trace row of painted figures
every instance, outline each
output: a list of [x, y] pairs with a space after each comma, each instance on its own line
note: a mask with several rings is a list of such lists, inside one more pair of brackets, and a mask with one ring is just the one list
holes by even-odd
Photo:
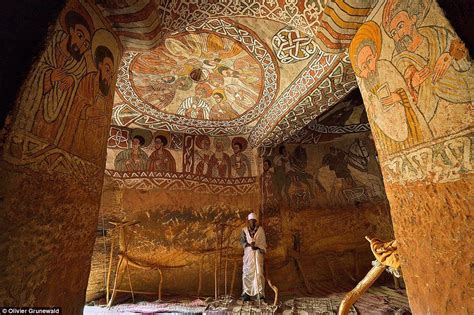
[[[211, 150], [211, 141], [209, 137], [204, 135], [200, 135], [195, 138], [195, 144], [189, 168], [185, 167], [186, 171], [199, 175], [210, 177], [228, 178], [229, 177], [245, 177], [252, 176], [251, 165], [249, 157], [243, 153], [247, 147], [247, 141], [241, 137], [236, 137], [232, 139], [232, 156], [226, 153], [225, 139], [221, 138], [214, 139], [214, 150]], [[157, 135], [154, 140], [154, 150], [149, 157], [142, 147], [145, 141], [142, 136], [136, 135], [132, 140], [131, 148], [124, 150], [117, 155], [115, 159], [115, 170], [122, 172], [151, 171], [162, 172], [176, 172], [176, 161], [171, 152], [165, 148], [168, 144], [168, 138], [163, 135]]]

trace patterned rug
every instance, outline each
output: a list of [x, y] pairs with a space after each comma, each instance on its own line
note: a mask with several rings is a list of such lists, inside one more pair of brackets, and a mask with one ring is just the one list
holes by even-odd
[[[218, 315], [253, 315], [257, 314], [268, 315], [272, 314], [291, 315], [295, 314], [302, 315], [329, 315], [336, 314], [341, 301], [345, 293], [329, 293], [323, 297], [297, 297], [285, 300], [275, 307], [262, 301], [259, 305], [258, 301], [244, 302], [226, 296], [216, 300], [209, 299], [205, 301], [198, 299], [193, 301], [177, 300], [170, 302], [157, 301], [153, 302], [141, 302], [133, 304], [121, 304], [108, 309], [106, 307], [86, 306], [84, 310], [84, 315], [123, 315], [152, 314], [195, 314]], [[371, 288], [363, 295], [359, 299], [349, 311], [349, 315], [411, 315], [405, 291], [391, 289], [383, 286]], [[315, 290], [321, 293], [324, 288], [320, 287]]]

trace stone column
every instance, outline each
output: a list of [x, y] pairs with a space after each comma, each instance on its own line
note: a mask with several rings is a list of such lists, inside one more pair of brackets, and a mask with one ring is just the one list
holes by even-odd
[[82, 314], [94, 240], [105, 165], [106, 146], [109, 129], [116, 76], [121, 56], [120, 44], [104, 23], [99, 13], [85, 1], [70, 0], [62, 11], [54, 29], [45, 41], [45, 50], [32, 67], [29, 75], [20, 92], [12, 115], [8, 118], [0, 140], [0, 264], [0, 306], [61, 306], [63, 314]]
[[472, 200], [473, 172], [473, 123], [474, 69], [467, 50], [452, 28], [435, 1], [415, 0], [389, 0], [379, 1], [365, 22], [358, 30], [349, 47], [349, 54], [361, 90], [381, 162], [387, 194], [389, 199], [396, 238], [399, 242], [402, 267], [411, 307], [414, 314], [466, 314], [474, 312], [472, 283], [473, 233], [474, 227], [472, 221], [474, 205]]

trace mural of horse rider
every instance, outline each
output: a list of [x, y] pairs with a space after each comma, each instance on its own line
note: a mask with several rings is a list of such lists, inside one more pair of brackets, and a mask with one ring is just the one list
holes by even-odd
[[334, 171], [337, 178], [341, 179], [345, 182], [346, 186], [354, 187], [355, 183], [350, 171], [348, 167], [349, 161], [346, 153], [342, 150], [334, 148], [336, 147], [331, 146], [328, 153], [323, 157], [322, 164], [324, 166], [328, 166], [330, 170]]
[[283, 200], [283, 195], [289, 203], [290, 198], [288, 190], [289, 188], [290, 182], [287, 177], [287, 172], [291, 169], [290, 160], [290, 156], [285, 146], [281, 145], [278, 149], [279, 153], [275, 156], [273, 160], [275, 179], [275, 183], [276, 189], [275, 193], [278, 200]]
[[290, 164], [291, 168], [287, 173], [287, 177], [290, 181], [290, 185], [293, 184], [299, 186], [304, 185], [304, 190], [309, 193], [310, 198], [313, 199], [315, 198], [314, 191], [312, 184], [313, 175], [307, 172], [306, 171], [308, 159], [306, 150], [303, 146], [299, 145], [294, 149], [292, 156], [290, 154]]

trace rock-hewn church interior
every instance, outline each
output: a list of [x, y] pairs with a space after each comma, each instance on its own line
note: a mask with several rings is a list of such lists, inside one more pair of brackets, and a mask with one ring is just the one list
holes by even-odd
[[0, 130], [0, 308], [1, 314], [272, 314], [453, 315], [474, 314], [473, 242], [474, 114], [474, 38], [471, 1], [423, 0], [20, 0], [2, 4], [0, 71], [1, 104]]

